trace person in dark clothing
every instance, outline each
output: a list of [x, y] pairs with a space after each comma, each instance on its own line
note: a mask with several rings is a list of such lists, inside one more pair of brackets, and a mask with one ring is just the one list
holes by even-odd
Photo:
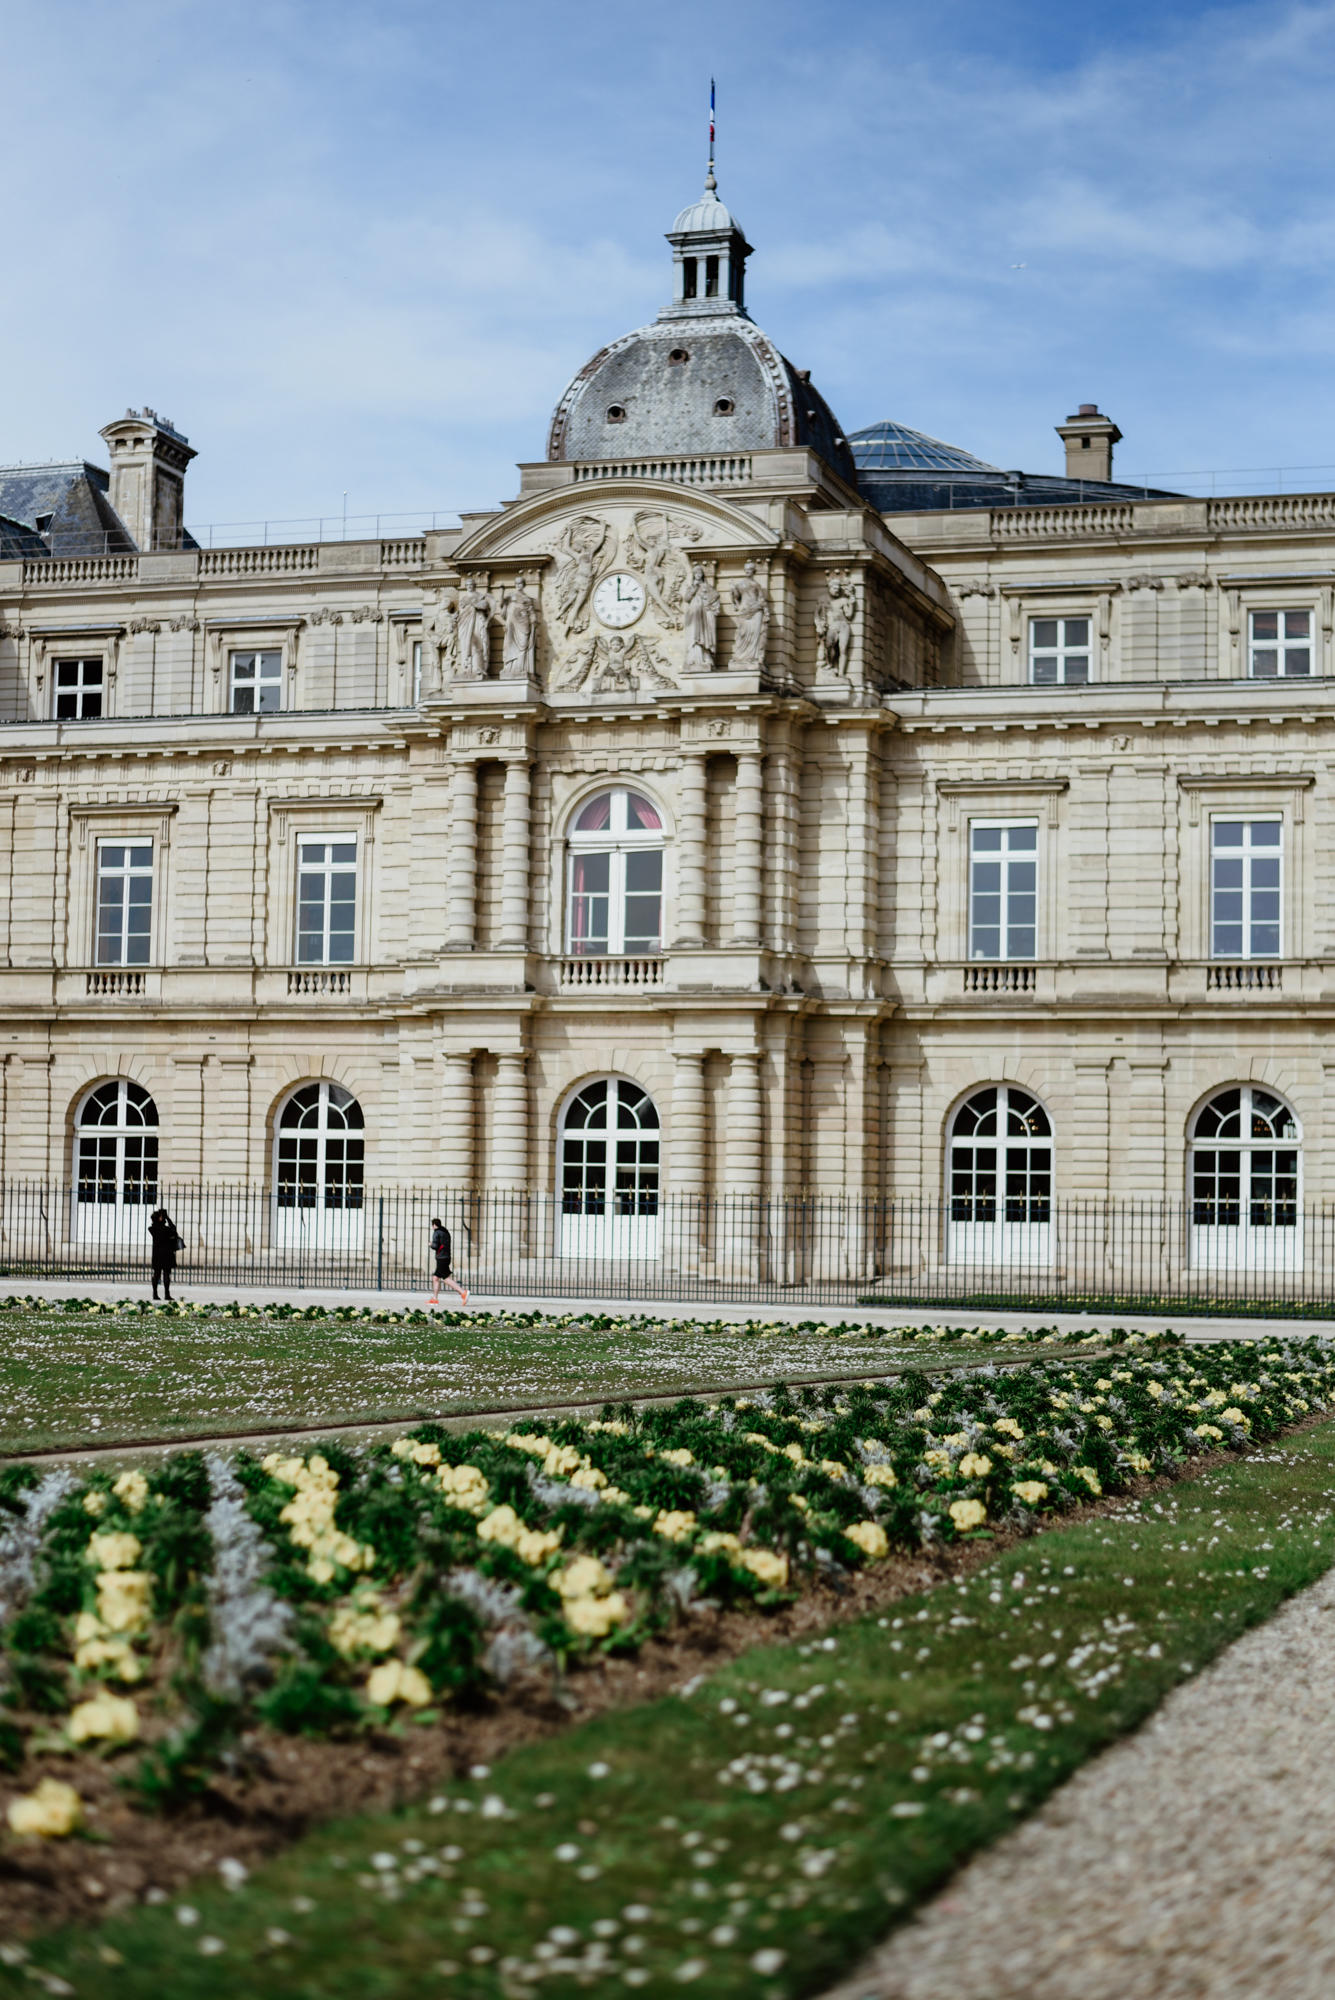
[[435, 1263], [434, 1288], [430, 1296], [429, 1303], [439, 1303], [441, 1282], [457, 1292], [463, 1305], [468, 1305], [468, 1291], [456, 1282], [452, 1276], [452, 1246], [450, 1233], [440, 1217], [432, 1218], [430, 1244]]
[[182, 1241], [172, 1220], [164, 1207], [153, 1211], [149, 1224], [152, 1252], [152, 1296], [157, 1300], [159, 1281], [163, 1286], [165, 1299], [172, 1300], [171, 1281], [177, 1252], [182, 1248]]

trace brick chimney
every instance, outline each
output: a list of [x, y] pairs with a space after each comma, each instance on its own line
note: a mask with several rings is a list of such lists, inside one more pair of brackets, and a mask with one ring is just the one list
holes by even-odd
[[1055, 427], [1066, 446], [1066, 477], [1074, 479], [1108, 483], [1112, 478], [1113, 446], [1121, 440], [1122, 434], [1114, 422], [1100, 413], [1096, 404], [1082, 404], [1064, 423]]
[[183, 541], [183, 481], [188, 464], [197, 454], [171, 422], [145, 406], [142, 411], [128, 410], [123, 418], [106, 425], [99, 434], [107, 443], [110, 460], [110, 502], [139, 551], [180, 549]]

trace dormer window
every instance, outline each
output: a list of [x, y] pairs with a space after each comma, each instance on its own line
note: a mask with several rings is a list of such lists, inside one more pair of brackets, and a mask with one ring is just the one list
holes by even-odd
[[708, 255], [705, 260], [705, 297], [710, 298], [716, 298], [719, 294], [719, 270], [720, 260], [717, 255]]
[[608, 407], [606, 419], [609, 424], [619, 424], [626, 421], [627, 412], [624, 406], [614, 403]]
[[695, 299], [698, 294], [698, 260], [693, 257], [688, 257], [683, 260], [683, 298], [688, 299]]
[[734, 412], [735, 406], [732, 399], [725, 396], [717, 399], [714, 405], [714, 415], [719, 416], [731, 416]]
[[668, 358], [670, 365], [681, 366], [686, 364], [689, 360], [689, 351], [683, 348], [677, 347], [670, 351]]

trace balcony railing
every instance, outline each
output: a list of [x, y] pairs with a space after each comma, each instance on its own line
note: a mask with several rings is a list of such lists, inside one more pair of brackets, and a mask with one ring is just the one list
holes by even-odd
[[1282, 990], [1283, 970], [1279, 962], [1243, 962], [1210, 964], [1206, 969], [1206, 991], [1211, 992], [1240, 992], [1251, 993]]
[[560, 962], [559, 982], [562, 989], [599, 988], [644, 988], [661, 986], [663, 979], [663, 959], [657, 956], [628, 957], [592, 956], [565, 957]]
[[287, 974], [287, 991], [289, 995], [318, 995], [349, 996], [353, 990], [353, 973], [347, 968], [307, 967], [289, 970]]
[[968, 964], [963, 969], [963, 990], [967, 993], [1031, 993], [1037, 990], [1037, 970], [1034, 965], [1022, 963], [1003, 963], [999, 964]]
[[85, 976], [86, 996], [112, 998], [145, 997], [148, 991], [148, 976], [143, 970], [123, 969], [90, 969]]

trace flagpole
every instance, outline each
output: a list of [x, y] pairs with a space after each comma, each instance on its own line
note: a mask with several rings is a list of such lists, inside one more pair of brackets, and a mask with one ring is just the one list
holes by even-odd
[[709, 123], [709, 153], [706, 186], [707, 191], [713, 191], [716, 187], [714, 153], [715, 155], [715, 106], [716, 102], [715, 81], [711, 76]]

